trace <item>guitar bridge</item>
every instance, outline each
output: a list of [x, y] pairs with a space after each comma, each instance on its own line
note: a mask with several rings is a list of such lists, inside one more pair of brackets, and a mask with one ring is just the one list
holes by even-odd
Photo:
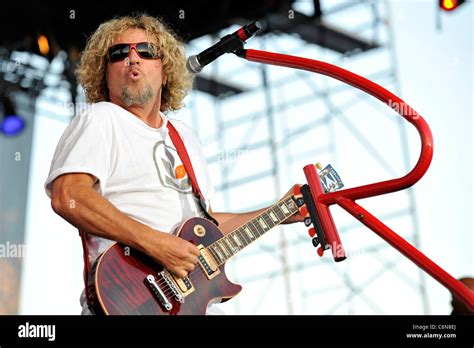
[[[178, 288], [173, 280], [178, 280], [177, 278], [173, 277], [170, 273], [165, 270], [162, 271], [158, 273], [158, 274], [161, 279], [163, 279], [166, 284], [166, 285], [171, 291], [171, 292], [175, 299], [181, 303], [184, 303], [184, 297], [180, 290]], [[189, 278], [188, 281], [189, 283]]]
[[162, 306], [168, 311], [170, 311], [173, 307], [172, 303], [169, 301], [167, 297], [163, 291], [157, 283], [155, 278], [153, 275], [149, 274], [146, 278], [146, 282], [153, 292]]

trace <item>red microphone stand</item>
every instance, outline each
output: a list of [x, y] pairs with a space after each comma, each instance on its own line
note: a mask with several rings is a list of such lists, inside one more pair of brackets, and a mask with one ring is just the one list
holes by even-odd
[[414, 168], [405, 176], [394, 179], [328, 193], [323, 190], [319, 176], [314, 165], [308, 165], [303, 168], [308, 183], [310, 198], [305, 200], [317, 233], [322, 247], [318, 251], [321, 257], [325, 250], [331, 248], [335, 261], [343, 261], [346, 257], [329, 206], [335, 204], [340, 206], [378, 235], [462, 300], [470, 309], [474, 311], [474, 292], [452, 276], [392, 230], [369, 212], [354, 201], [358, 199], [366, 198], [402, 190], [414, 185], [426, 172], [430, 164], [433, 154], [433, 141], [431, 131], [425, 120], [414, 110], [400, 98], [372, 81], [341, 68], [324, 62], [293, 56], [243, 48], [234, 52], [239, 56], [249, 61], [309, 71], [334, 78], [370, 94], [391, 107], [418, 130], [421, 141], [421, 153], [418, 161]]

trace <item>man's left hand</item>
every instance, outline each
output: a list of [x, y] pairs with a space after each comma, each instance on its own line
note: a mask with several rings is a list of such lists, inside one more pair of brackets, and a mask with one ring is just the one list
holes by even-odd
[[[297, 213], [296, 213], [283, 222], [283, 224], [289, 224], [299, 222], [304, 222], [305, 217], [309, 216], [308, 215], [307, 213], [305, 216], [301, 215], [301, 211], [303, 207], [304, 209], [302, 210], [306, 211], [306, 205], [304, 205], [298, 209], [300, 209], [301, 210]], [[282, 199], [286, 197], [294, 195], [295, 188], [299, 188], [303, 185], [299, 184], [295, 184], [282, 198]]]

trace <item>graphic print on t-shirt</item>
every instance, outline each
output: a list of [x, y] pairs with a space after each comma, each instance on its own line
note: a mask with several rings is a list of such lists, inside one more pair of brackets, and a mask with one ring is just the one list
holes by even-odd
[[189, 178], [179, 158], [176, 149], [170, 146], [166, 145], [164, 141], [158, 141], [155, 145], [153, 151], [154, 161], [157, 171], [158, 177], [162, 185], [183, 193], [191, 193], [192, 189]]

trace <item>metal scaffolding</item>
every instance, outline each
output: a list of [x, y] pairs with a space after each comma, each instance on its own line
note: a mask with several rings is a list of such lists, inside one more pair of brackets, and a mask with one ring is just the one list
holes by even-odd
[[[227, 54], [216, 61], [197, 77], [195, 88], [187, 100], [187, 108], [179, 112], [178, 117], [187, 119], [202, 141], [217, 194], [212, 201], [214, 211], [249, 211], [269, 205], [282, 196], [295, 182], [304, 183], [303, 166], [313, 162], [331, 163], [338, 171], [347, 187], [368, 183], [405, 174], [412, 166], [408, 147], [410, 135], [400, 117], [361, 92], [339, 82], [307, 72], [254, 64]], [[279, 227], [245, 250], [227, 264], [227, 272], [232, 281], [244, 285], [243, 292], [223, 306], [227, 314], [429, 314], [424, 273], [338, 208], [332, 210], [349, 259], [336, 265], [330, 256], [318, 257], [302, 224]], [[246, 46], [275, 52], [307, 57], [332, 63], [364, 76], [399, 94], [396, 62], [388, 3], [380, 1], [321, 1], [321, 8], [318, 1], [297, 1], [283, 14], [266, 17], [266, 34], [252, 39]], [[403, 237], [419, 248], [419, 239], [415, 197], [411, 189], [399, 193], [368, 199], [365, 205]], [[67, 124], [75, 110], [72, 106], [74, 85], [66, 81], [66, 57], [60, 57], [64, 62], [59, 78], [37, 93], [35, 117], [51, 118]], [[207, 47], [221, 34], [213, 38], [203, 37], [189, 42], [188, 53], [193, 54]], [[385, 291], [396, 289], [397, 299], [389, 298]], [[27, 185], [22, 184], [25, 190], [21, 204], [25, 206]], [[22, 220], [15, 229], [23, 232], [24, 224]], [[84, 102], [84, 95], [79, 93], [77, 102]], [[29, 145], [32, 134], [28, 133]]]
[[[283, 195], [293, 184], [304, 180], [302, 166], [316, 161], [334, 164], [348, 187], [405, 174], [412, 166], [408, 150], [408, 135], [402, 120], [367, 96], [349, 86], [310, 73], [243, 62], [234, 57], [224, 57], [214, 63], [205, 77], [210, 83], [206, 94], [195, 90], [191, 95], [191, 112], [187, 114], [203, 142], [218, 193], [214, 201], [213, 211], [248, 211], [268, 205]], [[381, 240], [370, 234], [359, 224], [335, 208], [333, 213], [349, 258], [346, 262], [335, 264], [329, 256], [319, 259], [301, 225], [279, 227], [229, 263], [227, 267], [231, 280], [244, 286], [244, 291], [224, 307], [228, 312], [238, 314], [340, 314], [429, 313], [424, 274]], [[288, 18], [267, 18], [267, 26], [281, 28], [251, 40], [247, 46], [275, 52], [307, 57], [333, 63], [370, 79], [398, 94], [399, 86], [388, 4], [384, 2], [354, 1], [349, 3], [321, 2], [322, 17], [314, 19], [313, 1], [298, 1], [288, 13]], [[411, 189], [396, 194], [369, 199], [367, 203], [383, 221], [392, 226], [417, 247], [419, 243], [415, 196]], [[200, 39], [190, 44], [189, 52], [195, 52], [210, 42]], [[406, 299], [395, 301], [383, 295], [394, 288]], [[219, 86], [234, 86], [232, 93], [216, 92]], [[311, 28], [320, 32], [311, 43], [310, 34]], [[335, 42], [341, 42], [342, 47], [339, 51]]]

